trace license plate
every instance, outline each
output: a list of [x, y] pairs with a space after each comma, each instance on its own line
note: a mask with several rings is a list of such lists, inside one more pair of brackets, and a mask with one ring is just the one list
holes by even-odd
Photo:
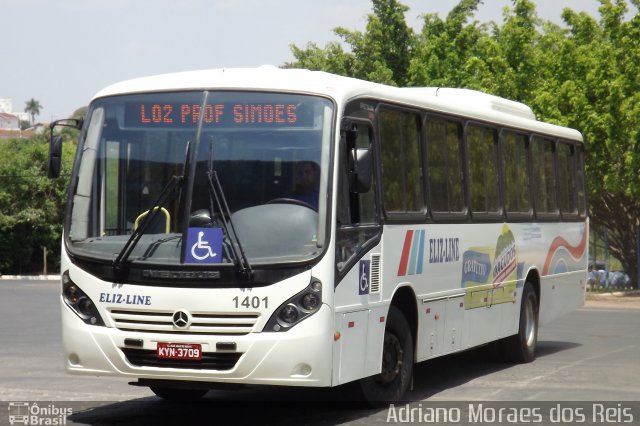
[[163, 359], [193, 360], [202, 360], [202, 349], [201, 344], [174, 343], [158, 342], [157, 347], [156, 354], [158, 358]]

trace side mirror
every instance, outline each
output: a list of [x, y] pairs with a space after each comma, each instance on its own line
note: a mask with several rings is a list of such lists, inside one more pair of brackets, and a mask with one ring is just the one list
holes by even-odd
[[357, 148], [352, 150], [351, 149], [352, 160], [352, 164], [354, 164], [354, 169], [351, 173], [352, 178], [350, 183], [352, 192], [363, 193], [370, 192], [372, 185], [372, 177], [373, 167], [371, 149]]
[[53, 131], [50, 137], [49, 152], [47, 172], [49, 178], [53, 179], [59, 177], [61, 171], [62, 149], [62, 135], [53, 135]]
[[56, 126], [71, 127], [79, 130], [82, 128], [84, 120], [81, 118], [79, 119], [68, 119], [56, 120], [49, 125], [50, 131], [49, 158], [48, 156], [47, 173], [48, 177], [52, 179], [60, 177], [62, 156], [62, 135], [54, 135], [54, 130]]

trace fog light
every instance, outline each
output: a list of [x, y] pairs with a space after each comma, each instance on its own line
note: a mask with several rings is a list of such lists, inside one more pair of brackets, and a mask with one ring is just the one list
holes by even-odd
[[293, 323], [297, 321], [299, 314], [298, 310], [295, 305], [291, 304], [289, 304], [283, 308], [280, 314], [280, 318], [284, 321], [288, 323]]
[[77, 354], [73, 353], [68, 356], [68, 361], [70, 365], [78, 365], [80, 364], [80, 360]]
[[307, 377], [312, 374], [312, 370], [311, 366], [305, 363], [303, 363], [296, 365], [293, 369], [291, 375], [291, 377]]

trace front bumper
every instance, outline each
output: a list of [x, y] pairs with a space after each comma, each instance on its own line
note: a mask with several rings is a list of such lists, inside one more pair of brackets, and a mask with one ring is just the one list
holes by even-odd
[[[256, 332], [238, 336], [216, 336], [208, 335], [148, 333], [129, 332], [109, 327], [87, 325], [62, 301], [63, 343], [65, 355], [65, 366], [68, 373], [98, 376], [118, 376], [130, 378], [195, 381], [221, 383], [309, 386], [331, 386], [332, 351], [333, 337], [331, 309], [326, 305], [322, 305], [319, 311], [304, 320], [287, 332]], [[187, 343], [197, 343], [202, 345], [202, 352], [216, 358], [216, 354], [238, 359], [231, 366], [227, 365], [224, 369], [156, 366], [135, 365], [122, 349], [129, 348], [124, 339], [142, 340], [142, 344], [134, 349], [150, 354], [155, 352], [158, 342]], [[216, 351], [217, 343], [236, 343], [236, 351]]]

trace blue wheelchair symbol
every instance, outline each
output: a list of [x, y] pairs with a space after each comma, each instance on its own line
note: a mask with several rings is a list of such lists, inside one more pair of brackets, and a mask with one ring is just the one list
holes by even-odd
[[222, 260], [222, 250], [223, 232], [222, 228], [188, 228], [187, 240], [184, 246], [185, 254], [185, 263], [220, 263]]
[[369, 278], [370, 264], [370, 260], [360, 260], [359, 265], [359, 295], [369, 294]]

